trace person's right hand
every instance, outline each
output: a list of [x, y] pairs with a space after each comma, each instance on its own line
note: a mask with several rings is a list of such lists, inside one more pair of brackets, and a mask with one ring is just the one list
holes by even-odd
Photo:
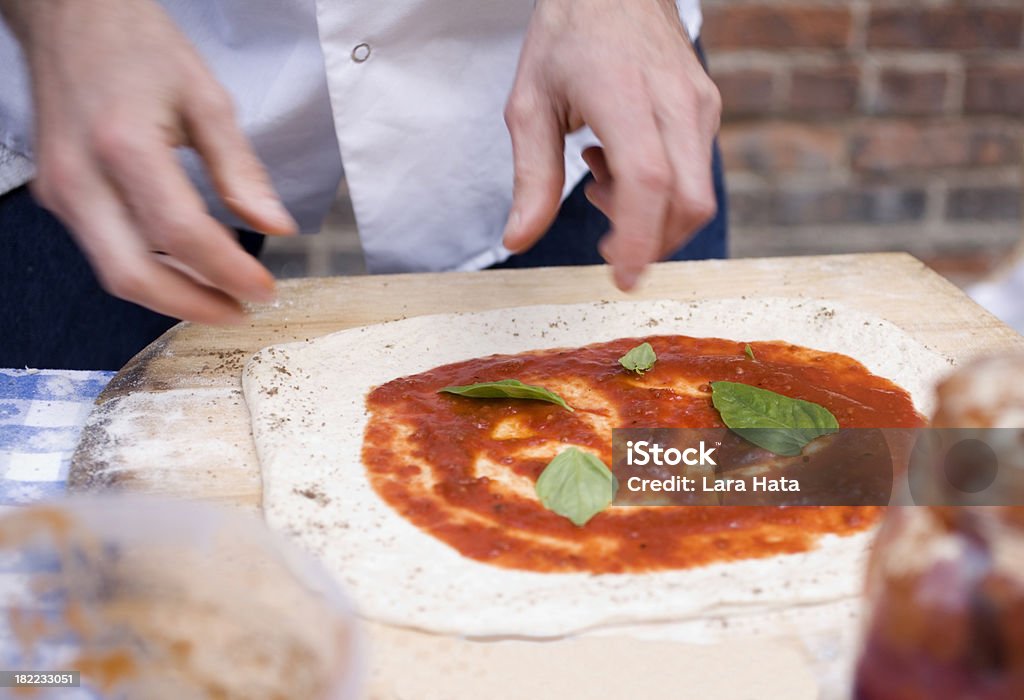
[[36, 198], [70, 229], [107, 292], [177, 318], [210, 323], [238, 321], [243, 313], [239, 300], [268, 301], [274, 297], [274, 280], [268, 271], [238, 245], [233, 234], [213, 219], [179, 163], [174, 148], [189, 145], [202, 157], [219, 196], [249, 227], [268, 234], [290, 234], [296, 226], [278, 199], [266, 173], [236, 121], [231, 100], [182, 33], [154, 0], [0, 0], [0, 6], [18, 36], [29, 64], [35, 109], [36, 178], [30, 186]]

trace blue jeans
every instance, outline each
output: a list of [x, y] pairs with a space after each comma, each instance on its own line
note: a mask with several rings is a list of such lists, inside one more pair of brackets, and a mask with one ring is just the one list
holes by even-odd
[[[176, 320], [107, 294], [100, 286], [86, 259], [72, 240], [66, 228], [50, 213], [36, 204], [26, 186], [0, 196], [0, 363], [0, 367], [60, 369], [117, 370], [139, 351], [175, 324]], [[256, 254], [263, 242], [263, 235], [240, 233], [240, 243], [251, 253]]]

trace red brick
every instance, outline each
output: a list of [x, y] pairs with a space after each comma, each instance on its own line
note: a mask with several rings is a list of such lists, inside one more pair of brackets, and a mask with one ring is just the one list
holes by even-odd
[[972, 114], [985, 113], [996, 113], [1007, 114], [1019, 117], [1024, 113], [1024, 64], [1001, 65], [973, 65], [968, 68], [965, 89], [965, 111]]
[[945, 112], [947, 90], [949, 83], [949, 74], [944, 70], [925, 70], [907, 69], [891, 67], [882, 69], [879, 74], [877, 91], [872, 97], [870, 107], [872, 113], [890, 115], [935, 115]]
[[725, 125], [719, 135], [725, 166], [728, 172], [747, 172], [764, 175], [780, 172], [826, 172], [842, 167], [846, 156], [846, 139], [841, 129], [829, 126], [796, 124], [783, 122]]
[[702, 39], [711, 51], [725, 49], [845, 48], [851, 39], [852, 19], [849, 7], [819, 7], [793, 4], [767, 6], [747, 5], [707, 6], [705, 12]]
[[873, 8], [870, 16], [867, 39], [869, 48], [923, 48], [964, 50], [969, 49], [1019, 49], [1021, 42], [1022, 28], [1024, 28], [1024, 12], [1019, 8], [997, 7], [971, 7], [958, 5], [950, 7], [914, 8]]
[[732, 71], [715, 71], [711, 74], [722, 96], [723, 114], [724, 119], [769, 114], [774, 110], [774, 96], [775, 86], [773, 74], [769, 71], [757, 70], [736, 70]]
[[820, 116], [845, 115], [855, 110], [858, 103], [860, 76], [860, 68], [854, 65], [841, 65], [816, 69], [797, 69], [792, 72], [789, 101], [789, 110], [793, 113], [802, 116]]
[[851, 163], [856, 170], [874, 172], [887, 172], [895, 170], [914, 170], [940, 168], [991, 167], [1019, 164], [1021, 156], [1021, 139], [1024, 132], [1019, 124], [975, 124], [960, 122], [923, 125], [911, 122], [868, 122], [861, 125], [851, 139]]

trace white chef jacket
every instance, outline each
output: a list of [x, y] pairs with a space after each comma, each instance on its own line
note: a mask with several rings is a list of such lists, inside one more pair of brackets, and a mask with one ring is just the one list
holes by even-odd
[[[481, 269], [509, 256], [500, 241], [512, 198], [512, 147], [502, 116], [534, 0], [200, 0], [163, 0], [162, 4], [189, 37], [235, 100], [239, 119], [269, 171], [275, 187], [304, 232], [318, 230], [335, 195], [344, 170], [369, 271], [373, 272]], [[0, 192], [31, 178], [31, 103], [15, 40], [0, 28]], [[587, 171], [580, 152], [596, 140], [585, 129], [567, 139], [565, 197]], [[194, 153], [183, 152], [182, 159], [215, 217], [229, 225], [239, 224], [217, 199]], [[690, 36], [697, 37], [700, 26], [699, 0], [676, 0]]]

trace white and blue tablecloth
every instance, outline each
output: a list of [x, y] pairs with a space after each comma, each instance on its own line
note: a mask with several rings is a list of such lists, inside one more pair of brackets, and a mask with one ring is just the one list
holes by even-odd
[[[0, 369], [0, 518], [10, 510], [65, 495], [70, 461], [86, 420], [96, 398], [113, 376], [114, 372], [101, 372]], [[35, 565], [14, 553], [0, 551], [0, 598], [18, 597]], [[3, 615], [0, 622], [0, 670], [25, 670], [4, 668], [13, 662], [13, 647]], [[98, 697], [82, 688], [74, 690], [55, 690], [37, 697], [77, 699]], [[0, 688], [0, 698], [9, 697], [13, 690]], [[47, 650], [39, 650], [40, 658], [48, 658]]]
[[81, 433], [83, 426], [96, 398], [112, 377], [112, 372], [33, 370], [18, 370], [2, 369], [0, 373], [0, 508], [5, 509], [60, 496], [65, 492], [70, 460]]

